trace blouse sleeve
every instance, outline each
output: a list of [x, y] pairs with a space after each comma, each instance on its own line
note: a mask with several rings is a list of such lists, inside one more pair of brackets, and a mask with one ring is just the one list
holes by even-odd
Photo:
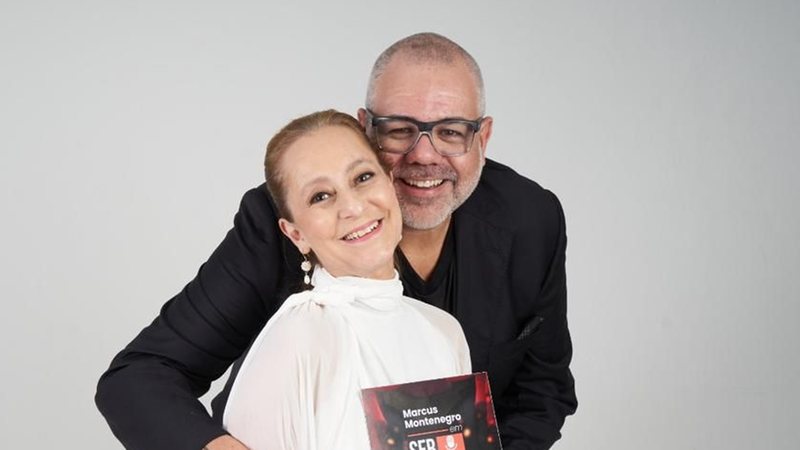
[[317, 450], [318, 441], [315, 428], [316, 402], [321, 382], [327, 378], [325, 373], [332, 365], [327, 363], [334, 354], [334, 340], [330, 327], [325, 325], [319, 305], [303, 304], [276, 316], [254, 343], [236, 379], [224, 416], [224, 426], [228, 432], [252, 449], [279, 448], [289, 450]]
[[463, 331], [461, 331], [460, 336], [460, 340], [459, 355], [461, 367], [460, 368], [463, 373], [467, 374], [472, 373], [471, 361], [471, 357], [467, 342], [464, 336]]

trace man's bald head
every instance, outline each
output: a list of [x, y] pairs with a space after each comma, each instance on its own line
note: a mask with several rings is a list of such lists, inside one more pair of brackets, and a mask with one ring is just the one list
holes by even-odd
[[373, 66], [368, 84], [366, 103], [367, 108], [373, 108], [375, 87], [378, 80], [383, 74], [390, 62], [397, 58], [401, 58], [408, 63], [424, 65], [464, 65], [474, 79], [480, 115], [485, 114], [485, 97], [483, 79], [479, 66], [473, 57], [459, 45], [447, 38], [439, 34], [426, 32], [412, 35], [397, 41], [380, 54]]

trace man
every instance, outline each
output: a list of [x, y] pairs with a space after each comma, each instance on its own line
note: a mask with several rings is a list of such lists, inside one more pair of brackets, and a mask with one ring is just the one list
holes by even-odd
[[[577, 406], [569, 364], [572, 352], [566, 317], [565, 251], [566, 239], [563, 213], [556, 196], [506, 167], [484, 158], [492, 130], [492, 118], [484, 115], [484, 92], [480, 71], [473, 58], [454, 42], [436, 34], [424, 33], [405, 38], [391, 46], [377, 59], [369, 82], [366, 107], [357, 115], [391, 167], [404, 221], [403, 237], [398, 253], [399, 269], [406, 294], [450, 311], [461, 323], [470, 347], [473, 369], [489, 373], [504, 449], [547, 449], [558, 439], [563, 421]], [[100, 380], [96, 401], [115, 434], [130, 449], [243, 449], [196, 400], [242, 354], [283, 299], [300, 283], [299, 256], [277, 231], [275, 210], [263, 187], [246, 192], [232, 230], [184, 290], [164, 306], [159, 317], [123, 350]], [[214, 402], [215, 416], [219, 418], [238, 367], [234, 367], [226, 388]]]

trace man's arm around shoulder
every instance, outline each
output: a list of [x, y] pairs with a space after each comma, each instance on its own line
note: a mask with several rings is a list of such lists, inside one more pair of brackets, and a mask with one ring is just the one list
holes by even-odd
[[225, 433], [221, 426], [212, 420], [198, 398], [207, 391], [212, 381], [222, 375], [229, 365], [241, 355], [276, 307], [276, 293], [283, 270], [284, 260], [273, 207], [263, 186], [245, 193], [232, 228], [195, 277], [183, 290], [164, 305], [159, 316], [116, 356], [98, 383], [96, 403], [114, 433], [126, 448], [149, 450], [200, 449]]

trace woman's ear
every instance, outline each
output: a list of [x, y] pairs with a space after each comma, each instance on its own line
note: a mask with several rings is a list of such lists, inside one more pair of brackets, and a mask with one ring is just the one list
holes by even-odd
[[312, 250], [303, 237], [301, 231], [291, 222], [281, 217], [278, 222], [281, 232], [290, 239], [302, 254], [306, 255]]

